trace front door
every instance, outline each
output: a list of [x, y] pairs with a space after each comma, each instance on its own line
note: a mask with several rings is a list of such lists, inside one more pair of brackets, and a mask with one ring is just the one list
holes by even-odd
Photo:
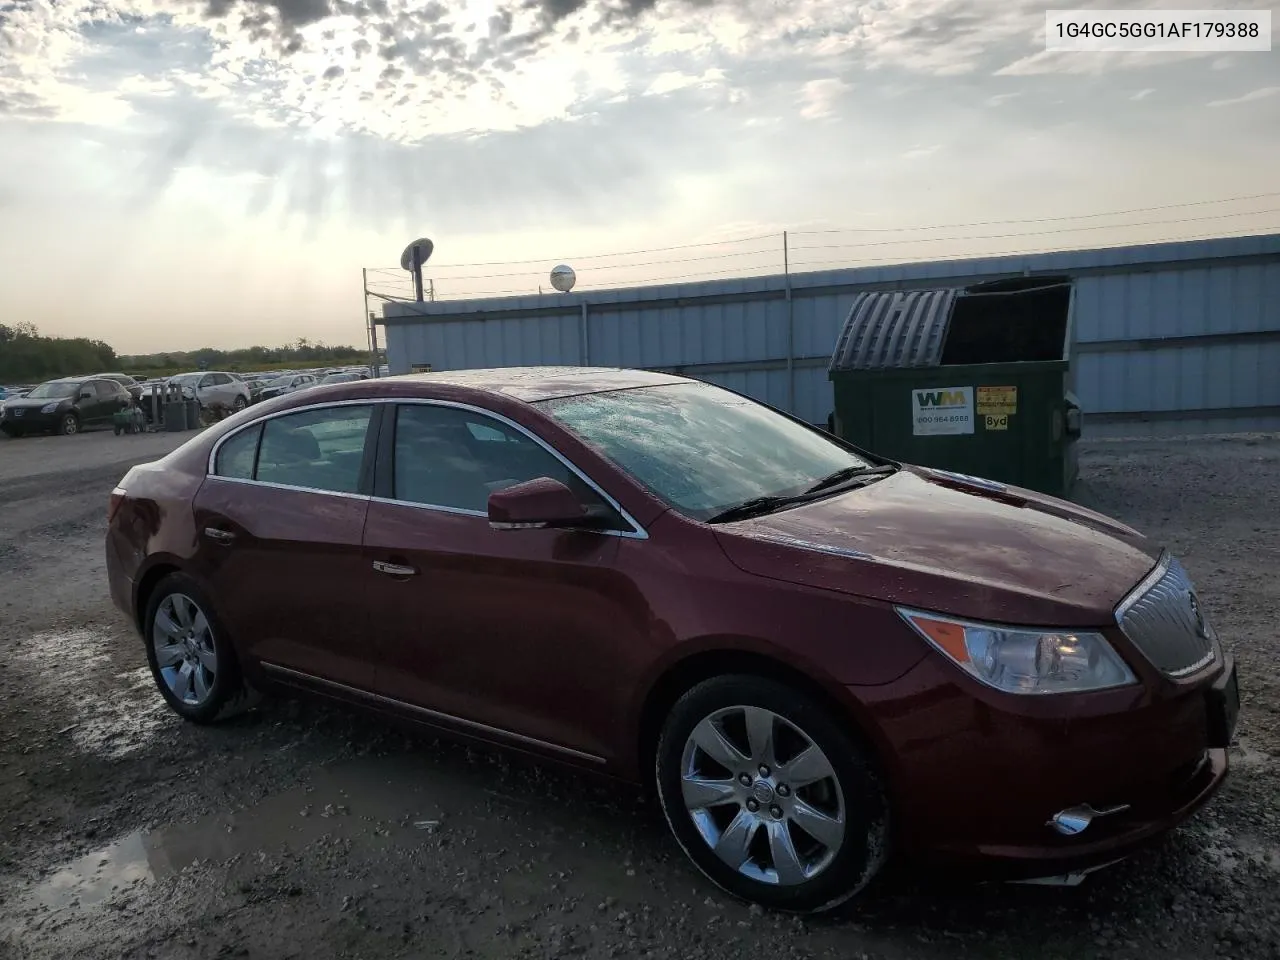
[[383, 423], [375, 501], [371, 503], [364, 536], [370, 604], [381, 649], [378, 677], [379, 693], [459, 720], [536, 741], [532, 746], [559, 748], [606, 759], [618, 678], [626, 673], [625, 662], [640, 649], [646, 614], [637, 594], [613, 566], [620, 540], [609, 533], [544, 529], [494, 530], [486, 518], [490, 491], [545, 475], [568, 483], [586, 502], [604, 503], [590, 487], [538, 443], [505, 422], [462, 408], [433, 404], [401, 404]]
[[306, 675], [366, 689], [373, 686], [373, 649], [367, 642], [369, 624], [362, 588], [366, 581], [361, 542], [368, 505], [365, 450], [375, 407], [371, 405], [339, 405], [281, 415], [230, 436], [218, 450], [214, 474], [202, 487], [195, 502], [198, 574], [209, 586], [218, 611], [242, 652], [257, 660]]

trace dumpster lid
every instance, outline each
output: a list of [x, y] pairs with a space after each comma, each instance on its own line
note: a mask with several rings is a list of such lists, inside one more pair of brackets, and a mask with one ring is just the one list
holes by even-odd
[[926, 290], [861, 292], [856, 296], [832, 356], [829, 371], [881, 368], [937, 366], [940, 362], [953, 305], [962, 288]]
[[1071, 282], [1068, 276], [1011, 278], [977, 283], [966, 287], [860, 292], [855, 298], [832, 355], [829, 372], [892, 368], [914, 368], [969, 363], [1061, 359], [1064, 355]]

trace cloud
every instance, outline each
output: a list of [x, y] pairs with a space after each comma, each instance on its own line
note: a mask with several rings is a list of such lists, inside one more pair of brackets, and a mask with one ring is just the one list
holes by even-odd
[[[697, 88], [703, 95], [696, 110], [752, 103], [755, 82], [803, 85], [799, 112], [807, 119], [828, 118], [857, 70], [908, 85], [914, 79], [1100, 73], [1149, 67], [1186, 58], [1177, 55], [1048, 55], [1043, 49], [1044, 6], [1031, 0], [872, 0], [854, 5], [844, 0], [550, 0], [66, 0], [17, 4], [0, 2], [0, 112], [29, 119], [132, 125], [149, 130], [172, 115], [157, 102], [218, 101], [218, 121], [297, 131], [309, 138], [367, 135], [393, 142], [419, 142], [443, 136], [471, 137], [553, 123], [588, 122], [603, 104]], [[1003, 87], [978, 94], [990, 106], [1000, 106], [1017, 94]]]
[[838, 102], [851, 87], [839, 78], [824, 78], [807, 81], [801, 89], [801, 103], [800, 116], [809, 120], [825, 119], [831, 117], [835, 114]]
[[1216, 108], [1220, 107], [1237, 105], [1266, 99], [1280, 94], [1280, 86], [1267, 86], [1250, 91], [1237, 97], [1210, 101], [1207, 106]]
[[757, 64], [790, 63], [793, 77], [803, 66], [835, 69], [858, 61], [866, 67], [946, 75], [979, 69], [991, 50], [1008, 41], [1025, 47], [1039, 9], [1024, 0], [996, 9], [984, 0], [881, 0], [854, 6], [843, 0], [532, 0], [62, 0], [58, 3], [10, 5], [0, 26], [0, 99], [10, 111], [60, 119], [85, 86], [123, 103], [112, 116], [128, 115], [131, 92], [117, 89], [122, 59], [148, 62], [146, 75], [191, 95], [222, 98], [229, 118], [271, 127], [363, 133], [393, 140], [515, 129], [589, 114], [588, 101], [674, 90], [681, 84], [721, 85], [725, 96], [742, 96], [734, 71]]
[[907, 160], [918, 160], [927, 158], [937, 153], [941, 148], [941, 144], [934, 144], [926, 147], [919, 147], [913, 148], [903, 153], [902, 157]]
[[1133, 101], [1138, 101], [1145, 100], [1157, 91], [1153, 88], [1144, 88], [1134, 93], [1129, 99]]

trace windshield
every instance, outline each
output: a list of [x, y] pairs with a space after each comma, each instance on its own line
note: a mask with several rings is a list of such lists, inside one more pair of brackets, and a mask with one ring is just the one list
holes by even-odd
[[873, 466], [818, 432], [805, 427], [756, 402], [705, 383], [683, 383], [543, 400], [538, 405], [674, 508], [695, 519], [705, 520], [756, 497], [798, 495], [829, 475], [846, 468]]
[[77, 395], [80, 382], [50, 381], [37, 386], [27, 395], [27, 399], [49, 399], [70, 397]]

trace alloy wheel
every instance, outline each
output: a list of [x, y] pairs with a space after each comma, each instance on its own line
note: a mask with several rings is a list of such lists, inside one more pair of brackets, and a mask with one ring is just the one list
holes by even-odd
[[835, 770], [825, 753], [803, 730], [778, 714], [761, 707], [737, 705], [715, 711], [696, 725], [686, 740], [681, 759], [681, 795], [699, 836], [723, 863], [747, 878], [779, 886], [795, 886], [813, 879], [829, 867], [844, 843], [846, 827], [845, 802]]
[[175, 592], [167, 595], [157, 608], [152, 627], [152, 641], [158, 670], [173, 696], [188, 706], [200, 706], [210, 697], [218, 669], [218, 659], [212, 631], [208, 619], [195, 601], [185, 594]]

